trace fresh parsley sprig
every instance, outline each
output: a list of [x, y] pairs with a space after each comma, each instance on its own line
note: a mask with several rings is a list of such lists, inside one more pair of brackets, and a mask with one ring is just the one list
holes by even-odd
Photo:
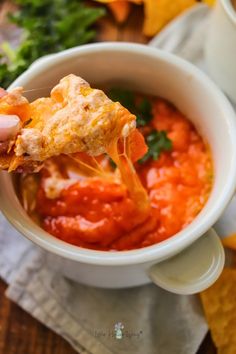
[[157, 160], [162, 152], [165, 151], [171, 151], [172, 149], [172, 142], [168, 137], [166, 131], [160, 131], [154, 130], [146, 136], [146, 142], [148, 146], [148, 150], [146, 154], [139, 160], [139, 163], [143, 163], [147, 161], [148, 159], [152, 158], [153, 160]]
[[[141, 102], [137, 104], [135, 101], [135, 97], [134, 93], [128, 90], [117, 88], [113, 88], [109, 91], [108, 96], [114, 101], [118, 101], [132, 113], [136, 115], [137, 119], [137, 127], [142, 127], [146, 125], [151, 121], [153, 117], [152, 112], [152, 106], [150, 102], [147, 98], [143, 98]], [[171, 151], [172, 147], [172, 141], [168, 137], [166, 131], [161, 131], [153, 130], [145, 137], [146, 143], [148, 146], [148, 151], [139, 161], [139, 163], [143, 163], [150, 159], [157, 160], [163, 151]]]
[[132, 113], [137, 116], [136, 117], [137, 127], [145, 126], [147, 124], [151, 121], [152, 117], [152, 107], [150, 101], [146, 98], [144, 98], [138, 103], [135, 102], [135, 98], [134, 93], [128, 90], [126, 90], [118, 88], [112, 88], [108, 93], [108, 95], [112, 101], [119, 102], [125, 107]]
[[26, 70], [31, 63], [41, 56], [59, 51], [90, 42], [94, 38], [96, 33], [93, 26], [99, 18], [105, 14], [104, 8], [93, 8], [88, 6], [81, 0], [17, 0], [13, 1], [19, 6], [19, 11], [8, 16], [11, 22], [23, 29], [21, 45], [15, 50], [10, 47], [9, 43], [3, 43], [0, 48], [0, 86], [7, 88], [12, 81], [25, 70]]

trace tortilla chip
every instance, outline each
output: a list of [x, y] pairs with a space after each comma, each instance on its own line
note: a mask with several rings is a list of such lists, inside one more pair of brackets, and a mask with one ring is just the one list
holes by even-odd
[[[106, 4], [110, 4], [109, 6], [113, 12], [114, 16], [118, 22], [123, 22], [127, 19], [130, 9], [127, 3], [132, 2], [138, 4], [144, 4], [144, 10], [145, 14], [144, 25], [143, 31], [146, 36], [152, 36], [159, 32], [165, 25], [177, 16], [190, 7], [200, 2], [197, 0], [126, 0], [122, 1], [116, 0], [95, 0], [95, 1]], [[214, 5], [215, 0], [204, 0], [200, 1], [209, 5]]]
[[223, 239], [222, 238], [222, 242], [224, 246], [233, 250], [236, 250], [236, 234], [233, 234], [229, 236]]
[[9, 172], [15, 171], [16, 172], [21, 172], [30, 173], [37, 172], [41, 169], [42, 165], [42, 162], [38, 161], [34, 161], [25, 159], [23, 156], [18, 157], [12, 153], [10, 154], [5, 154], [0, 156], [0, 170], [6, 170]]
[[[121, 2], [117, 0], [94, 0], [101, 3], [106, 3], [104, 4], [115, 2]], [[143, 1], [144, 0], [126, 0], [137, 4], [141, 4]]]
[[24, 164], [24, 158], [22, 157], [17, 157], [11, 153], [12, 154], [5, 154], [0, 156], [0, 170], [8, 170], [8, 172], [11, 172], [17, 169], [17, 167], [23, 164]]
[[96, 1], [105, 4], [107, 4], [113, 14], [113, 15], [115, 19], [118, 23], [122, 23], [125, 22], [128, 17], [129, 14], [131, 9], [131, 5], [130, 3], [140, 4], [143, 3], [143, 0], [94, 0]]
[[12, 157], [11, 155], [3, 154], [5, 155], [0, 155], [0, 170], [4, 170], [8, 169], [11, 162]]
[[215, 4], [215, 0], [203, 0], [203, 2], [210, 6], [214, 5]]
[[148, 36], [153, 36], [165, 26], [168, 22], [188, 8], [196, 4], [196, 0], [174, 0], [176, 1], [170, 0], [144, 0], [145, 8], [144, 34]]
[[225, 268], [222, 273], [222, 274], [215, 284], [200, 294], [201, 299], [206, 318], [211, 331], [212, 338], [220, 354], [236, 354], [236, 338], [235, 334], [236, 322], [236, 269], [230, 268]]
[[129, 14], [131, 9], [131, 3], [125, 0], [121, 0], [123, 1], [113, 1], [107, 4], [110, 9], [112, 12], [115, 19], [118, 23], [123, 23], [127, 18]]
[[11, 172], [15, 170], [20, 166], [24, 164], [24, 158], [22, 157], [13, 156], [10, 163], [8, 170], [8, 172]]
[[[177, 16], [190, 7], [199, 3], [197, 0], [144, 0], [145, 12], [144, 28], [143, 30], [144, 34], [148, 36], [152, 36], [159, 32], [165, 25]], [[215, 0], [203, 0], [203, 2], [209, 5], [213, 5], [215, 2]]]

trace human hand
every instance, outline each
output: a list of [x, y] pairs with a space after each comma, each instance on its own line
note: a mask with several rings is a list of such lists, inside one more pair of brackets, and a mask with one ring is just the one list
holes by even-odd
[[[11, 115], [1, 114], [0, 112], [0, 154], [6, 152], [8, 148], [10, 139], [14, 137], [16, 135], [20, 128], [20, 118], [16, 115]], [[3, 90], [5, 89], [0, 88], [0, 100], [3, 96], [7, 95], [7, 91]]]

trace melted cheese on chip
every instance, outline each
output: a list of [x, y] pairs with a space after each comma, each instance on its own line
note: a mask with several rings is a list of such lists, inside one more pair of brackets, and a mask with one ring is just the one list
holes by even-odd
[[61, 80], [59, 84], [51, 91], [51, 97], [39, 99], [31, 103], [32, 121], [21, 132], [17, 139], [15, 151], [17, 157], [26, 154], [33, 160], [42, 161], [52, 156], [60, 155], [61, 153], [68, 154], [79, 152], [85, 152], [92, 156], [96, 156], [106, 152], [106, 147], [112, 139], [118, 136], [125, 136], [129, 135], [131, 131], [135, 129], [135, 116], [117, 102], [113, 102], [107, 97], [103, 91], [91, 88], [88, 83], [79, 77], [73, 75], [69, 75]]
[[[103, 91], [91, 88], [87, 82], [81, 78], [72, 74], [65, 77], [52, 89], [50, 97], [40, 98], [30, 104], [22, 95], [22, 88], [15, 89], [0, 99], [0, 114], [18, 114], [21, 119], [23, 125], [14, 141], [8, 154], [0, 155], [0, 167], [6, 168], [10, 171], [15, 170], [22, 171], [27, 165], [36, 168], [44, 161], [51, 157], [63, 154], [74, 156], [80, 165], [85, 167], [89, 170], [101, 175], [101, 170], [91, 161], [85, 163], [80, 154], [85, 153], [91, 157], [97, 156], [106, 153], [113, 159], [119, 168], [122, 180], [126, 185], [132, 197], [137, 203], [137, 208], [148, 209], [149, 205], [147, 193], [141, 184], [130, 159], [129, 144], [129, 137], [136, 127], [136, 117], [132, 114], [118, 102], [111, 101]], [[50, 191], [55, 180], [50, 180], [47, 187]], [[123, 143], [123, 151], [119, 150]], [[58, 195], [54, 190], [52, 194]], [[63, 188], [62, 184], [59, 189]]]
[[[127, 137], [136, 127], [135, 116], [132, 114], [118, 102], [113, 102], [107, 97], [103, 91], [96, 89], [92, 89], [86, 81], [81, 78], [71, 74], [62, 79], [52, 90], [50, 97], [44, 98], [40, 98], [29, 104], [27, 100], [22, 94], [23, 88], [17, 88], [11, 91], [0, 99], [0, 114], [15, 114], [19, 116], [24, 124], [18, 135], [11, 152], [12, 157], [9, 166], [10, 170], [14, 170], [22, 163], [30, 160], [41, 162], [50, 157], [62, 154], [70, 154], [80, 152], [85, 152], [92, 156], [96, 156], [106, 152], [106, 148], [115, 137]], [[2, 167], [6, 168], [6, 156], [0, 156], [0, 165], [2, 160]]]

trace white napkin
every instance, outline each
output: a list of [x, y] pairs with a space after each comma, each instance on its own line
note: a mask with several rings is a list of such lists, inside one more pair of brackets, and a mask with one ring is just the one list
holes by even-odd
[[[138, 288], [119, 290], [107, 290], [88, 287], [65, 279], [59, 274], [48, 269], [45, 259], [45, 253], [23, 237], [9, 225], [7, 221], [0, 214], [0, 276], [9, 284], [6, 295], [37, 319], [65, 338], [80, 353], [103, 354], [118, 354], [122, 353], [133, 354], [195, 354], [207, 331], [207, 327], [197, 296], [180, 296], [169, 293], [152, 284]], [[209, 13], [208, 7], [202, 5], [198, 5], [179, 17], [168, 26], [155, 38], [149, 44], [173, 52], [191, 61], [202, 68], [204, 67], [203, 56], [203, 40]], [[215, 227], [221, 236], [236, 230], [236, 216], [235, 199]]]

